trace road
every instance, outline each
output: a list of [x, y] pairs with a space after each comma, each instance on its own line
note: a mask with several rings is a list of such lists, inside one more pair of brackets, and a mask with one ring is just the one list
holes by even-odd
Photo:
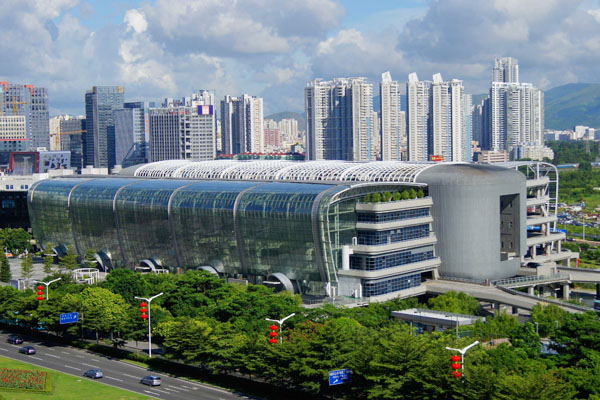
[[[105, 384], [129, 390], [143, 395], [152, 396], [159, 399], [188, 400], [215, 400], [248, 399], [249, 396], [233, 393], [219, 388], [167, 376], [161, 373], [154, 373], [148, 369], [112, 359], [106, 356], [63, 345], [28, 337], [24, 334], [25, 343], [21, 345], [15, 345], [5, 342], [10, 334], [6, 331], [0, 331], [0, 356], [26, 362], [83, 378], [83, 373], [92, 368], [98, 368], [103, 371], [104, 377], [95, 381]], [[152, 374], [159, 375], [162, 379], [162, 385], [153, 387], [140, 384], [141, 378]], [[18, 349], [25, 345], [33, 345], [38, 352], [34, 355], [27, 355], [18, 353]]]

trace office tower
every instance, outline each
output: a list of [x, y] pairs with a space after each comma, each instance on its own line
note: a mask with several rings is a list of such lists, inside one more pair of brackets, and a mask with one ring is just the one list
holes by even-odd
[[86, 126], [87, 131], [83, 137], [84, 155], [83, 166], [92, 166], [96, 168], [105, 168], [112, 169], [116, 163], [114, 111], [123, 108], [124, 100], [124, 90], [123, 86], [95, 86], [85, 94]]
[[390, 72], [386, 72], [382, 74], [382, 80], [380, 84], [381, 118], [381, 126], [380, 130], [381, 134], [381, 159], [385, 161], [392, 160], [400, 161], [406, 160], [407, 154], [406, 113], [401, 110], [401, 99], [400, 86], [398, 82], [392, 80]]
[[3, 99], [2, 103], [3, 113], [10, 116], [25, 116], [27, 135], [29, 142], [29, 147], [34, 150], [40, 147], [50, 149], [49, 111], [48, 113], [48, 93], [46, 88], [35, 87], [32, 85], [12, 84], [8, 82], [0, 82], [2, 89]]
[[221, 101], [221, 114], [222, 146], [223, 152], [227, 154], [254, 153], [260, 153], [264, 152], [264, 122], [263, 99], [245, 94], [240, 97], [225, 96], [224, 100]]
[[518, 60], [514, 58], [510, 57], [505, 57], [501, 58], [495, 58], [495, 65], [493, 71], [493, 77], [492, 82], [519, 83], [519, 75]]
[[24, 116], [16, 115], [18, 116], [10, 115], [0, 115], [0, 152], [5, 153], [2, 159], [8, 159], [8, 153], [19, 151], [27, 151], [29, 147], [29, 140], [27, 137], [26, 120]]
[[281, 134], [285, 141], [297, 141], [299, 137], [298, 134], [298, 120], [291, 118], [286, 119], [282, 119], [279, 123], [279, 127]]
[[462, 146], [462, 160], [458, 161], [473, 162], [473, 153], [472, 149], [473, 131], [472, 112], [473, 108], [472, 101], [472, 94], [464, 94], [463, 99], [463, 123]]
[[430, 131], [430, 115], [431, 89], [432, 83], [428, 81], [419, 81], [416, 73], [410, 73], [407, 85], [407, 125], [408, 161], [429, 161]]
[[364, 161], [375, 160], [377, 155], [376, 122], [373, 115], [373, 85], [368, 83], [365, 78], [337, 78], [332, 81], [324, 81], [317, 79], [309, 82], [305, 88], [305, 107], [307, 119], [307, 160], [335, 160]]
[[214, 110], [214, 104], [203, 104], [213, 101], [210, 96], [200, 96], [185, 99], [177, 105], [172, 104], [168, 107], [149, 109], [149, 161], [158, 161], [175, 159], [198, 160], [213, 160], [216, 156], [216, 122]]
[[85, 134], [86, 126], [86, 120], [84, 116], [73, 117], [68, 115], [62, 117], [59, 122], [60, 150], [65, 151], [69, 151], [71, 155], [71, 166], [76, 168], [77, 172], [80, 172], [83, 167], [83, 138]]
[[143, 102], [130, 102], [124, 104], [124, 109], [114, 110], [115, 134], [115, 164], [120, 165], [124, 168], [134, 165], [147, 162], [147, 151], [149, 132], [148, 115], [148, 105]]

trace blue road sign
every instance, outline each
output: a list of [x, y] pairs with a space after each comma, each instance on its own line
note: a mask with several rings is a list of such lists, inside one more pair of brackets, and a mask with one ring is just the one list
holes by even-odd
[[339, 370], [331, 371], [329, 373], [329, 386], [342, 384], [350, 382], [352, 378], [352, 371], [349, 369], [341, 369], [343, 370]]
[[73, 313], [68, 313], [60, 314], [60, 324], [63, 324], [74, 323], [78, 322], [78, 312], [71, 312]]

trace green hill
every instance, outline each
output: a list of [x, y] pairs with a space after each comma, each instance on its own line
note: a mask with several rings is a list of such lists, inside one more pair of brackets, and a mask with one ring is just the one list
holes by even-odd
[[553, 88], [545, 92], [545, 128], [550, 129], [571, 129], [576, 125], [584, 125], [596, 128], [600, 128], [600, 84], [582, 83], [574, 83]]

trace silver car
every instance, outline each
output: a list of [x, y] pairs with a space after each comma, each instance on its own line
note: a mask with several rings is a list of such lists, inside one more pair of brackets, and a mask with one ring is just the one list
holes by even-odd
[[102, 370], [98, 369], [90, 369], [84, 373], [84, 376], [89, 377], [94, 379], [98, 379], [103, 377], [103, 373]]
[[159, 376], [155, 376], [151, 375], [150, 376], [146, 376], [141, 379], [140, 383], [151, 386], [160, 386], [162, 382], [161, 378]]

